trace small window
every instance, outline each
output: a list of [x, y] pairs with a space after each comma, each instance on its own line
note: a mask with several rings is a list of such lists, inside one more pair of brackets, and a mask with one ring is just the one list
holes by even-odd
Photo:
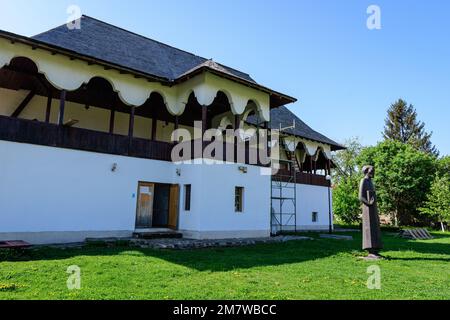
[[312, 222], [314, 222], [314, 223], [318, 222], [318, 214], [317, 212], [313, 212], [312, 215]]
[[236, 187], [235, 190], [235, 212], [243, 212], [243, 204], [244, 188], [242, 187]]
[[191, 209], [191, 185], [185, 185], [184, 188], [184, 192], [185, 196], [184, 201], [184, 205], [185, 211], [190, 211]]

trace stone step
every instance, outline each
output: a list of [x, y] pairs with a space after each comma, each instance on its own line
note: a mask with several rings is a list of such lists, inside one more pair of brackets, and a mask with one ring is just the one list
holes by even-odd
[[137, 232], [133, 233], [133, 238], [138, 239], [180, 239], [182, 238], [182, 234], [174, 231], [168, 231], [166, 232]]

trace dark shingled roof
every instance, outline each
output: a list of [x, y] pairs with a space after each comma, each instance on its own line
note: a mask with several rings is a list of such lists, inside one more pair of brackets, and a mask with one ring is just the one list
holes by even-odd
[[[310, 127], [293, 113], [287, 108], [287, 107], [284, 106], [271, 110], [271, 116], [270, 129], [277, 129], [284, 128], [292, 126], [295, 119], [295, 129], [289, 129], [283, 130], [283, 133], [292, 135], [322, 143], [327, 144], [331, 146], [331, 150], [334, 151], [345, 149], [343, 146], [314, 130]], [[247, 121], [251, 124], [257, 124], [257, 117], [254, 115], [248, 117]]]
[[[83, 15], [81, 19], [81, 29], [69, 30], [66, 25], [60, 26], [35, 36], [31, 38], [47, 44], [67, 49], [82, 55], [113, 63], [117, 65], [172, 81], [189, 72], [209, 63], [207, 59], [198, 56], [131, 32], [87, 16]], [[254, 80], [247, 74], [225, 66], [214, 64], [219, 68], [234, 76], [256, 84]]]

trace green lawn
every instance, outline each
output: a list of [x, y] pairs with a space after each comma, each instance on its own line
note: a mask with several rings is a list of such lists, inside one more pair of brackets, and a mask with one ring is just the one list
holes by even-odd
[[[382, 290], [367, 290], [367, 269], [372, 263], [359, 260], [361, 235], [354, 232], [355, 241], [329, 240], [319, 239], [313, 234], [315, 240], [253, 246], [242, 248], [208, 249], [191, 251], [160, 251], [128, 248], [40, 249], [32, 251], [21, 257], [13, 256], [0, 252], [0, 299], [450, 299], [450, 234], [434, 233], [435, 239], [430, 241], [407, 241], [384, 233], [385, 250], [383, 254], [390, 259], [374, 263], [381, 267]], [[69, 291], [66, 286], [67, 275], [66, 268], [76, 264], [82, 269], [82, 290]]]

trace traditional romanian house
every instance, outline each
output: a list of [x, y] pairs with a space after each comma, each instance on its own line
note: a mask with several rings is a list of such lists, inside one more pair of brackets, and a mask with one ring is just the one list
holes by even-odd
[[[329, 175], [333, 167], [330, 153], [343, 148], [339, 144], [313, 130], [289, 111], [285, 105], [295, 102], [294, 98], [260, 85], [245, 73], [83, 15], [80, 21], [80, 29], [61, 26], [33, 37], [27, 37], [0, 31], [0, 240], [24, 240], [34, 244], [79, 242], [87, 238], [144, 236], [153, 232], [175, 233], [194, 239], [265, 237], [285, 231], [306, 230], [328, 230], [332, 224], [330, 185]], [[244, 132], [221, 140], [224, 153], [214, 151], [210, 154], [219, 162], [213, 164], [198, 160], [206, 158], [205, 153], [176, 152], [184, 161], [173, 161], [174, 149], [197, 145], [203, 152], [216, 140], [202, 141], [202, 136], [211, 129], [220, 132], [238, 129]], [[253, 160], [248, 128], [257, 136], [256, 150], [267, 151], [269, 161]], [[275, 153], [279, 164], [274, 171]], [[267, 132], [265, 141], [259, 132]], [[238, 149], [243, 151], [241, 158]]]

